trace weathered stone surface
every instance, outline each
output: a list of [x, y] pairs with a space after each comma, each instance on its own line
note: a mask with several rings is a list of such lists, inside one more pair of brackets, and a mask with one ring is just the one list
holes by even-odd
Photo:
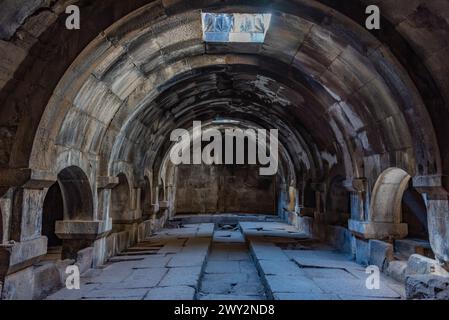
[[394, 299], [399, 299], [402, 297], [383, 282], [381, 280], [380, 289], [376, 289], [372, 290], [366, 287], [366, 279], [360, 279], [362, 280], [355, 279], [351, 280], [347, 279], [343, 282], [338, 279], [316, 279], [315, 281], [319, 287], [327, 293], [332, 293], [342, 295], [350, 295], [364, 297], [374, 297]]
[[33, 299], [40, 299], [44, 298], [50, 294], [61, 288], [65, 283], [61, 277], [60, 271], [54, 263], [48, 263], [33, 269], [34, 276], [33, 295]]
[[76, 260], [76, 264], [79, 268], [80, 273], [82, 274], [93, 266], [93, 259], [94, 249], [91, 247], [89, 247], [79, 251], [78, 252]]
[[351, 219], [349, 222], [349, 229], [354, 233], [360, 237], [367, 239], [378, 239], [399, 238], [403, 238], [408, 234], [407, 224], [392, 223], [386, 222], [369, 222], [353, 220]]
[[128, 298], [133, 298], [133, 300], [141, 300], [145, 295], [148, 291], [148, 289], [144, 289], [134, 288], [133, 290], [125, 289], [113, 289], [109, 288], [105, 289], [97, 289], [97, 288], [87, 292], [83, 296], [84, 299], [99, 299], [104, 298], [110, 300], [116, 299], [120, 300]]
[[304, 271], [300, 269], [298, 265], [291, 261], [283, 261], [263, 260], [258, 260], [258, 264], [265, 275], [286, 275], [297, 276], [304, 275]]
[[68, 221], [57, 221], [55, 233], [62, 239], [80, 239], [95, 240], [105, 235], [111, 231], [112, 220], [106, 221]]
[[324, 293], [317, 284], [309, 278], [302, 276], [275, 275], [267, 275], [266, 279], [271, 292], [276, 293], [306, 293], [310, 294], [319, 293]]
[[361, 239], [356, 238], [355, 244], [356, 258], [356, 262], [360, 264], [365, 266], [369, 264], [370, 254], [370, 250], [369, 241], [368, 241]]
[[33, 266], [28, 268], [23, 270], [15, 273], [6, 277], [3, 286], [2, 296], [2, 300], [33, 300], [34, 280]]
[[353, 250], [352, 245], [354, 240], [352, 235], [350, 231], [346, 228], [333, 226], [328, 226], [326, 234], [327, 240], [335, 247], [341, 251], [349, 254], [353, 254]]
[[182, 285], [183, 286], [198, 287], [202, 269], [201, 267], [180, 267], [176, 268], [170, 268], [161, 281], [160, 280], [159, 286], [165, 287], [172, 286]]
[[[272, 250], [262, 242], [276, 243], [275, 237], [294, 239], [311, 236], [314, 229], [324, 238], [328, 232], [319, 226], [324, 220], [345, 227], [350, 210], [349, 229], [359, 238], [378, 240], [405, 237], [407, 221], [401, 214], [402, 192], [413, 185], [426, 195], [428, 235], [435, 258], [448, 266], [449, 203], [447, 195], [449, 114], [445, 107], [449, 101], [448, 68], [444, 62], [449, 46], [448, 1], [399, 1], [376, 0], [388, 26], [379, 33], [370, 33], [355, 22], [363, 20], [366, 0], [354, 1], [349, 5], [341, 1], [278, 1], [263, 44], [245, 43], [208, 43], [203, 41], [200, 11], [206, 10], [206, 2], [199, 1], [194, 9], [188, 0], [91, 2], [82, 5], [83, 21], [88, 21], [88, 28], [82, 32], [68, 31], [64, 24], [66, 1], [30, 0], [3, 0], [0, 15], [0, 194], [13, 189], [15, 194], [10, 210], [1, 209], [1, 239], [6, 243], [12, 240], [22, 243], [40, 238], [42, 229], [52, 234], [52, 228], [41, 228], [46, 215], [43, 210], [47, 181], [42, 177], [30, 177], [29, 172], [44, 172], [55, 178], [68, 168], [79, 168], [87, 178], [78, 186], [73, 178], [63, 189], [65, 213], [83, 215], [83, 222], [115, 216], [114, 235], [103, 241], [69, 226], [62, 234], [65, 239], [63, 249], [72, 248], [72, 254], [87, 246], [95, 245], [95, 265], [99, 265], [150, 233], [139, 226], [141, 214], [140, 181], [146, 178], [150, 181], [150, 205], [155, 207], [152, 228], [159, 228], [180, 209], [190, 209], [194, 212], [255, 211], [276, 213], [285, 218], [284, 210], [304, 207], [315, 216], [304, 218], [307, 227], [293, 230], [270, 223], [272, 228], [243, 228], [246, 237], [268, 238], [251, 247], [251, 253], [273, 261], [289, 261], [278, 245]], [[181, 174], [167, 160], [170, 131], [182, 127], [188, 128], [195, 119], [207, 120], [210, 127], [280, 128], [280, 169], [277, 176], [263, 178], [251, 174], [252, 170], [222, 166], [214, 175], [201, 175], [201, 179]], [[127, 175], [128, 187], [117, 193], [126, 198], [124, 210], [115, 210], [117, 198], [101, 187], [110, 186], [99, 178]], [[333, 179], [352, 180], [350, 194], [342, 192], [340, 198], [351, 201], [350, 209], [334, 200]], [[384, 265], [381, 250], [367, 254], [364, 245], [359, 243], [357, 253], [358, 262]], [[8, 272], [17, 271], [34, 261], [44, 251], [37, 247], [21, 254], [27, 262]], [[243, 10], [224, 0], [214, 3], [214, 10], [226, 12]], [[330, 264], [331, 256], [305, 261], [296, 255], [296, 262]], [[187, 265], [185, 257], [169, 261], [168, 266]], [[249, 0], [244, 10], [258, 10], [259, 2]], [[189, 233], [207, 235], [207, 231], [191, 230], [178, 235], [187, 238]], [[384, 175], [386, 171], [400, 173], [400, 181]], [[419, 176], [418, 184], [408, 185], [410, 175]], [[90, 210], [68, 204], [89, 202]], [[118, 220], [132, 220], [135, 226], [123, 226]], [[340, 249], [349, 243], [333, 238]], [[234, 257], [242, 265], [238, 253]], [[79, 193], [79, 188], [90, 192]]]
[[390, 261], [393, 260], [393, 245], [389, 243], [383, 241], [375, 240], [369, 240], [369, 264], [378, 266], [381, 271], [384, 271], [387, 267]]
[[432, 274], [444, 276], [448, 276], [449, 274], [437, 261], [417, 254], [410, 255], [407, 265], [407, 269], [406, 271], [408, 275], [419, 274]]
[[385, 272], [388, 275], [394, 279], [403, 283], [405, 282], [406, 276], [407, 266], [407, 262], [405, 261], [391, 261], [388, 265], [388, 266]]
[[195, 289], [191, 287], [185, 286], [173, 286], [171, 287], [160, 287], [151, 289], [147, 295], [145, 296], [144, 300], [193, 300], [195, 295]]
[[222, 298], [225, 300], [242, 299], [265, 299], [265, 288], [259, 276], [255, 264], [251, 261], [248, 248], [239, 229], [231, 225], [223, 225], [215, 232], [211, 249], [199, 289], [197, 297], [201, 300], [206, 300]]
[[431, 247], [429, 242], [424, 240], [406, 239], [402, 239], [398, 240], [395, 240], [394, 243], [395, 252], [396, 254], [408, 259], [412, 254], [418, 254], [429, 257], [433, 254]]
[[30, 15], [46, 3], [44, 0], [18, 1], [6, 0], [3, 4], [3, 14], [1, 15], [0, 24], [2, 27], [0, 34], [0, 39], [7, 39], [11, 37], [23, 21]]
[[40, 238], [32, 240], [20, 242], [16, 242], [11, 244], [0, 245], [0, 257], [2, 262], [0, 269], [0, 273], [12, 273], [21, 268], [32, 265], [34, 263], [42, 256], [47, 252], [47, 237], [40, 237]]
[[201, 266], [204, 264], [206, 257], [207, 252], [202, 252], [204, 253], [198, 252], [194, 253], [180, 253], [176, 255], [169, 261], [168, 266], [171, 267], [182, 267], [197, 266]]
[[407, 299], [428, 299], [449, 300], [449, 277], [445, 277], [437, 275], [431, 274], [420, 274], [406, 277], [406, 291]]
[[312, 300], [340, 300], [339, 296], [335, 294], [331, 294], [313, 293], [315, 294], [307, 293], [274, 293], [274, 299], [277, 300], [307, 300], [305, 301]]
[[205, 271], [206, 273], [223, 274], [234, 274], [239, 272], [240, 270], [240, 265], [238, 261], [209, 261], [206, 266]]

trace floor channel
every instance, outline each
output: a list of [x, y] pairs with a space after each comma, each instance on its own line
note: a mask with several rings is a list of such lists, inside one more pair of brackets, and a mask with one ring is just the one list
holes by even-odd
[[213, 239], [211, 249], [197, 295], [197, 299], [202, 300], [266, 300], [265, 288], [250, 254], [249, 249], [237, 224], [217, 224]]

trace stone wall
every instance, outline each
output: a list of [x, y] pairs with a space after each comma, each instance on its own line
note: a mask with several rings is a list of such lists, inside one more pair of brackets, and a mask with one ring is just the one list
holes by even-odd
[[258, 166], [240, 166], [220, 165], [216, 166], [200, 165], [181, 165], [178, 169], [178, 174], [176, 186], [176, 204], [175, 209], [177, 214], [188, 213], [245, 213], [268, 214], [276, 214], [275, 202], [276, 203], [275, 177], [271, 176], [260, 176]]

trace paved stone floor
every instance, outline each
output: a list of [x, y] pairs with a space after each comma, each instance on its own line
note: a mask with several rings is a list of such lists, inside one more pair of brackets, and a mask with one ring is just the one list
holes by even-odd
[[127, 300], [193, 300], [196, 294], [211, 242], [215, 224], [204, 224], [186, 225], [182, 228], [164, 229], [148, 239], [131, 248], [126, 252], [111, 259], [107, 265], [100, 269], [92, 269], [82, 276], [80, 290], [73, 290], [63, 289], [51, 295], [47, 299], [75, 300], [79, 299], [96, 300], [110, 299]]
[[111, 259], [103, 268], [90, 270], [81, 277], [81, 290], [71, 290], [63, 289], [51, 295], [46, 299], [117, 299], [150, 300], [156, 299], [203, 300], [234, 300], [238, 299], [251, 300], [276, 299], [320, 300], [399, 299], [404, 297], [404, 286], [381, 274], [380, 290], [368, 290], [365, 285], [368, 276], [365, 272], [365, 268], [357, 264], [347, 256], [334, 250], [330, 247], [306, 237], [287, 224], [279, 222], [241, 222], [237, 225], [216, 225], [209, 223], [190, 224], [179, 228], [164, 229], [118, 256]]
[[282, 223], [248, 222], [241, 222], [241, 228], [249, 243], [253, 257], [257, 264], [271, 298], [282, 300], [366, 300], [389, 299], [403, 299], [405, 295], [404, 285], [380, 273], [379, 289], [368, 289], [365, 284], [369, 274], [366, 273], [366, 268], [354, 262], [350, 257], [335, 250], [331, 247], [308, 238], [297, 232], [290, 226]]
[[200, 287], [198, 299], [203, 300], [259, 300], [266, 299], [265, 290], [255, 265], [250, 255], [249, 249], [242, 234], [237, 225], [225, 225], [215, 231], [212, 246]]

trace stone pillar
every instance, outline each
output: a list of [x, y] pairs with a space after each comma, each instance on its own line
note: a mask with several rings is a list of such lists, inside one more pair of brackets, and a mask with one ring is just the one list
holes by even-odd
[[312, 183], [312, 188], [315, 192], [315, 200], [316, 202], [314, 216], [314, 220], [315, 224], [320, 224], [325, 222], [324, 210], [325, 210], [323, 201], [322, 197], [325, 193], [326, 189], [326, 185], [323, 183]]
[[112, 189], [119, 184], [119, 177], [106, 177], [97, 177], [98, 202], [98, 220], [105, 220], [109, 219], [110, 215], [109, 211], [110, 195]]
[[442, 176], [422, 176], [413, 178], [413, 186], [424, 196], [427, 209], [427, 214], [429, 238], [430, 244], [437, 260], [448, 268], [449, 268], [449, 193], [443, 185], [442, 180]]
[[57, 178], [45, 172], [39, 173], [32, 173], [28, 171], [30, 174], [29, 178], [21, 187], [14, 187], [10, 189], [10, 228], [7, 241], [0, 244], [0, 282], [3, 282], [7, 276], [30, 267], [47, 253], [47, 238], [41, 235], [42, 221], [42, 210], [47, 188], [51, 186]]
[[293, 186], [289, 186], [289, 197], [288, 210], [291, 212], [295, 212], [295, 210], [297, 202], [297, 191], [295, 187]]

